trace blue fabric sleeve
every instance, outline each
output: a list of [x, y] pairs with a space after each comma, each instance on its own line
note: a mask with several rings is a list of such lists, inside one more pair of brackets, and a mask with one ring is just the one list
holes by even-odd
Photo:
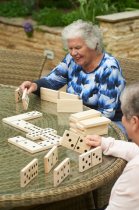
[[38, 80], [33, 81], [37, 84], [37, 90], [33, 92], [34, 94], [39, 95], [40, 95], [40, 87], [48, 88], [50, 89], [57, 90], [61, 88], [66, 84], [67, 84], [68, 76], [68, 68], [65, 57], [61, 63], [60, 61], [60, 64], [53, 69], [48, 75]]

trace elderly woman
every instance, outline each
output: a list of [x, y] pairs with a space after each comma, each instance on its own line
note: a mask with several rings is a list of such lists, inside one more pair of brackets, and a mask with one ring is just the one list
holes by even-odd
[[120, 108], [120, 103], [119, 98], [121, 93], [125, 86], [125, 81], [122, 75], [122, 72], [118, 62], [115, 58], [102, 50], [101, 36], [99, 28], [95, 26], [90, 22], [86, 22], [81, 20], [77, 20], [68, 26], [63, 29], [62, 36], [65, 44], [69, 52], [61, 62], [52, 70], [50, 74], [40, 79], [33, 82], [27, 81], [23, 82], [20, 87], [21, 89], [28, 88], [28, 93], [34, 92], [36, 94], [40, 95], [40, 87], [43, 87], [52, 89], [57, 90], [67, 84], [66, 92], [78, 95], [83, 101], [84, 105], [97, 110], [107, 117], [113, 120], [118, 121], [121, 119], [122, 115]]
[[129, 137], [134, 142], [126, 142], [118, 140], [117, 141], [111, 137], [106, 138], [95, 135], [88, 135], [86, 138], [86, 143], [94, 147], [101, 146], [104, 154], [122, 158], [128, 162], [123, 172], [116, 182], [112, 190], [108, 206], [106, 210], [139, 210], [139, 187], [138, 183], [139, 175], [139, 84], [133, 84], [125, 88], [122, 95], [121, 100], [121, 105], [123, 113], [122, 122], [126, 129], [127, 133]]

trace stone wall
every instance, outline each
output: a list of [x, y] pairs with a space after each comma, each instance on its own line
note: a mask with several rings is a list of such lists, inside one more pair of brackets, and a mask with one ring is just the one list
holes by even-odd
[[[43, 53], [46, 49], [51, 51], [55, 54], [53, 59], [48, 59], [46, 63], [45, 70], [42, 74], [46, 74], [50, 72], [50, 70], [54, 68], [64, 56], [66, 53], [63, 48], [61, 37], [61, 32], [62, 28], [52, 28], [45, 26], [38, 26], [35, 21], [27, 19], [27, 20], [19, 18], [9, 18], [11, 19], [0, 17], [0, 47], [6, 48], [26, 50], [37, 51]], [[103, 32], [103, 40], [106, 51], [116, 56], [121, 57], [127, 57], [137, 59], [139, 59], [139, 10], [136, 11], [119, 13], [110, 15], [98, 16], [97, 19], [99, 20], [100, 26]], [[34, 32], [33, 37], [28, 38], [24, 30], [23, 25], [26, 22], [30, 22], [34, 28]]]
[[110, 15], [100, 16], [96, 17], [99, 21], [101, 30], [102, 30], [103, 34], [103, 39], [104, 45], [106, 50], [116, 56], [121, 57], [126, 57], [130, 58], [139, 59], [139, 10], [135, 10], [137, 11], [127, 12], [123, 12]]
[[[0, 17], [0, 47], [3, 48], [18, 49], [22, 50], [37, 51], [44, 53], [46, 49], [52, 51], [54, 55], [54, 59], [47, 59], [45, 70], [43, 74], [49, 73], [51, 69], [53, 69], [59, 62], [62, 59], [66, 52], [64, 51], [62, 42], [61, 37], [61, 28], [51, 28], [44, 26], [40, 26], [38, 27], [36, 23], [34, 21], [30, 20], [26, 20], [19, 18], [11, 18], [13, 19], [4, 18]], [[34, 29], [33, 37], [29, 38], [26, 34], [24, 30], [23, 25], [25, 22], [29, 22], [33, 25]]]

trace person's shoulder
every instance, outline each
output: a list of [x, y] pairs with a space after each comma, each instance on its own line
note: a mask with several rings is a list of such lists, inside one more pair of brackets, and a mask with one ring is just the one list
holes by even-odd
[[73, 58], [72, 57], [68, 52], [63, 59], [62, 62], [69, 64], [72, 60], [73, 62]]
[[103, 59], [105, 63], [108, 67], [114, 67], [119, 68], [119, 63], [117, 59], [115, 59], [117, 58], [112, 55], [106, 52], [104, 52], [104, 56]]

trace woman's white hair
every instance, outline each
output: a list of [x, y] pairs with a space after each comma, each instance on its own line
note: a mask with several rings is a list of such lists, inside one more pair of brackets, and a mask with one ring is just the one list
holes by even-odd
[[97, 25], [93, 25], [92, 22], [89, 22], [85, 21], [78, 19], [80, 20], [75, 21], [69, 25], [65, 27], [62, 33], [62, 36], [64, 43], [65, 48], [67, 48], [67, 40], [69, 39], [80, 38], [84, 39], [85, 42], [90, 49], [95, 49], [99, 51], [102, 51], [102, 41], [101, 32], [98, 26]]
[[136, 84], [132, 84], [126, 87], [122, 93], [120, 98], [121, 100], [121, 108], [123, 113], [127, 119], [129, 119], [133, 116], [139, 116], [139, 83], [134, 83]]

